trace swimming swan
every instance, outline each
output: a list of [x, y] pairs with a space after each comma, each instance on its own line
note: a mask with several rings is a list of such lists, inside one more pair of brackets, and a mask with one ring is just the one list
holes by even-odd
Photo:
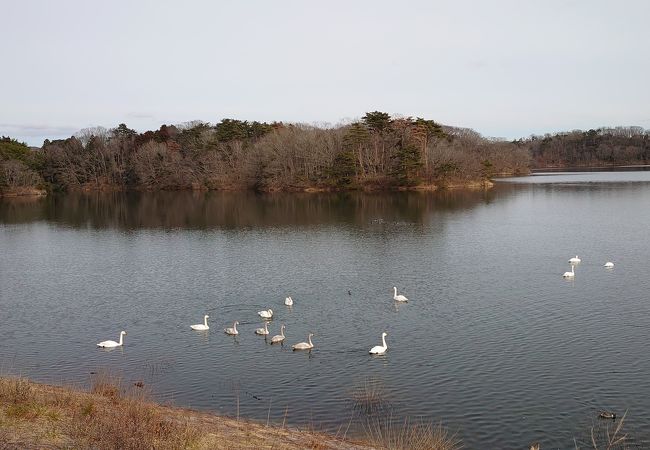
[[388, 333], [384, 332], [382, 334], [382, 344], [384, 345], [379, 345], [374, 347], [370, 349], [369, 353], [372, 354], [383, 354], [387, 351], [387, 347], [388, 349], [385, 339]]
[[605, 268], [612, 268], [614, 267], [614, 263], [612, 262], [606, 262], [604, 265]]
[[284, 303], [287, 306], [291, 306], [293, 305], [293, 301], [291, 297], [289, 296], [290, 297], [286, 297]]
[[569, 259], [569, 263], [580, 263], [581, 261], [577, 254], [576, 256]]
[[575, 274], [574, 270], [574, 266], [571, 266], [571, 272], [566, 271], [563, 275], [564, 278], [574, 278]]
[[104, 341], [97, 344], [98, 347], [107, 348], [122, 346], [123, 344], [123, 336], [127, 334], [126, 331], [121, 331], [120, 336], [119, 343], [111, 340]]
[[264, 327], [262, 328], [258, 328], [255, 330], [255, 334], [262, 335], [267, 335], [269, 334], [268, 327], [268, 322], [264, 322]]
[[273, 315], [273, 311], [270, 309], [267, 310], [259, 311], [258, 314], [260, 317], [267, 319], [271, 319]]
[[205, 315], [204, 318], [204, 324], [199, 324], [191, 325], [191, 329], [199, 331], [208, 330], [209, 330], [209, 327], [207, 323], [207, 319], [209, 318], [209, 315]]
[[313, 333], [309, 333], [308, 338], [308, 342], [303, 342], [295, 344], [292, 347], [293, 350], [309, 350], [313, 348], [314, 346], [311, 340], [312, 336], [314, 335]]
[[237, 335], [239, 334], [237, 328], [236, 330], [236, 326], [240, 323], [237, 321], [235, 321], [232, 328], [225, 328], [224, 331], [226, 334], [233, 335]]
[[394, 287], [394, 294], [393, 298], [395, 301], [404, 302], [408, 302], [408, 298], [403, 295], [400, 294], [399, 296], [397, 293], [397, 289], [398, 288]]
[[271, 344], [276, 343], [281, 343], [284, 341], [285, 337], [284, 333], [285, 327], [285, 325], [283, 324], [280, 329], [280, 335], [276, 335], [271, 338]]

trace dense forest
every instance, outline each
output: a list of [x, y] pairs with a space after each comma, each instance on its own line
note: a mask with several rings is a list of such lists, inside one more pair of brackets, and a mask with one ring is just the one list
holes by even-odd
[[302, 124], [264, 123], [225, 119], [215, 125], [198, 121], [176, 125], [163, 125], [158, 130], [139, 133], [122, 123], [114, 129], [95, 128], [83, 130], [68, 139], [45, 141], [41, 149], [33, 150], [9, 138], [3, 138], [0, 144], [0, 185], [6, 190], [34, 186], [57, 190], [122, 189], [169, 190], [182, 189], [216, 189], [220, 190], [253, 189], [261, 191], [296, 190], [374, 189], [478, 182], [500, 173], [524, 173], [528, 171], [529, 157], [527, 151], [517, 144], [487, 139], [472, 130], [443, 126], [431, 120], [396, 117], [377, 111], [368, 113], [359, 122], [333, 127], [320, 127]]
[[44, 191], [46, 187], [42, 174], [44, 167], [44, 158], [42, 152], [32, 150], [27, 145], [5, 136], [0, 137], [0, 196], [4, 193], [8, 192], [19, 195], [24, 194], [31, 194]]
[[0, 138], [0, 193], [15, 194], [51, 191], [111, 190], [235, 190], [280, 191], [421, 188], [481, 184], [493, 176], [525, 174], [532, 167], [630, 164], [647, 163], [650, 155], [650, 132], [638, 127], [577, 131], [511, 141], [486, 138], [471, 129], [451, 127], [421, 118], [393, 117], [383, 112], [375, 111], [352, 123], [329, 127], [276, 122], [270, 123], [225, 119], [214, 125], [199, 121], [173, 125], [162, 125], [158, 130], [139, 133], [123, 123], [112, 129], [99, 128], [84, 129], [68, 139], [44, 141], [42, 148], [31, 148], [8, 137]]

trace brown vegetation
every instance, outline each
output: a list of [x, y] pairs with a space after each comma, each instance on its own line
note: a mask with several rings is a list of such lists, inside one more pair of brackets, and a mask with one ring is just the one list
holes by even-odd
[[124, 387], [116, 379], [99, 375], [94, 379], [90, 392], [37, 384], [22, 378], [0, 378], [0, 449], [51, 448], [137, 449], [324, 449], [352, 450], [369, 448], [368, 446], [347, 441], [321, 433], [301, 431], [277, 426], [269, 426], [188, 410], [157, 405], [148, 401], [145, 388], [136, 386]]
[[388, 412], [390, 405], [382, 380], [377, 378], [369, 377], [364, 379], [354, 386], [349, 394], [354, 406], [354, 409], [359, 411], [366, 415], [381, 414]]
[[0, 163], [8, 175], [0, 179], [0, 191], [11, 184], [28, 185], [47, 184], [51, 189], [72, 191], [130, 189], [153, 190], [217, 190], [300, 191], [406, 189], [415, 187], [480, 182], [498, 174], [522, 174], [528, 172], [529, 157], [526, 149], [509, 142], [484, 138], [472, 130], [443, 126], [431, 120], [406, 117], [393, 117], [375, 110], [354, 123], [330, 127], [320, 127], [300, 124], [264, 123], [225, 119], [215, 125], [195, 122], [174, 126], [162, 125], [159, 130], [139, 133], [123, 124], [111, 130], [100, 128], [86, 129], [67, 139], [44, 142], [42, 149], [34, 150], [8, 138], [3, 138], [14, 147], [24, 146], [20, 152], [38, 159], [39, 165], [27, 166], [12, 153], [5, 158], [0, 151]]
[[0, 138], [0, 196], [17, 196], [42, 195], [45, 193], [44, 186], [44, 180], [38, 171], [42, 168], [43, 160], [40, 154], [36, 153], [24, 144], [4, 136]]
[[511, 142], [484, 137], [470, 129], [444, 126], [432, 120], [407, 117], [392, 117], [386, 113], [375, 111], [366, 114], [358, 121], [328, 128], [301, 124], [264, 123], [225, 119], [215, 125], [198, 121], [177, 125], [162, 125], [158, 130], [139, 133], [123, 124], [110, 130], [99, 127], [83, 130], [68, 139], [44, 142], [42, 149], [32, 149], [7, 137], [0, 139], [0, 194], [37, 192], [26, 188], [76, 191], [93, 190], [206, 190], [310, 191], [401, 189], [430, 189], [459, 186], [485, 186], [490, 177], [527, 174], [530, 167], [568, 167], [647, 164], [650, 160], [650, 132], [639, 127], [619, 127], [532, 137]]
[[586, 131], [576, 131], [538, 136], [533, 136], [529, 139], [516, 141], [518, 144], [530, 148], [533, 166], [542, 168], [555, 167], [576, 167], [630, 165], [644, 165], [650, 163], [650, 132], [640, 127], [617, 127], [593, 129]]
[[366, 428], [367, 440], [375, 449], [403, 450], [420, 449], [457, 450], [462, 448], [461, 442], [456, 433], [451, 433], [439, 424], [435, 425], [428, 422], [405, 419], [401, 422], [390, 417], [369, 421]]
[[627, 412], [618, 420], [612, 420], [608, 419], [604, 420], [598, 419], [589, 429], [588, 433], [580, 439], [574, 439], [574, 443], [576, 450], [584, 449], [586, 448], [596, 450], [621, 450], [631, 448], [642, 448], [643, 446], [636, 444], [627, 434], [622, 431], [627, 416]]
[[[368, 449], [403, 450], [453, 450], [463, 448], [459, 436], [440, 425], [420, 420], [398, 419], [376, 405], [387, 404], [382, 384], [373, 379], [368, 379], [358, 385], [350, 394], [356, 405], [367, 413], [364, 425], [365, 436], [362, 441], [348, 441], [345, 432], [339, 437], [311, 430], [286, 429], [284, 421], [281, 425], [263, 424], [196, 411], [154, 404], [149, 399], [146, 386], [142, 381], [126, 386], [116, 378], [101, 373], [93, 377], [89, 391], [33, 383], [23, 378], [0, 377], [0, 449], [57, 448], [130, 449], [287, 449], [358, 450]], [[618, 420], [594, 418], [592, 425], [574, 440], [575, 448], [607, 449], [644, 448], [643, 444], [637, 442], [622, 431], [628, 413]]]

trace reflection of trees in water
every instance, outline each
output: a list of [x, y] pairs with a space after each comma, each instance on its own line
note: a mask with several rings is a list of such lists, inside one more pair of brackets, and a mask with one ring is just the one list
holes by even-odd
[[218, 228], [229, 229], [242, 228], [347, 224], [364, 227], [376, 221], [399, 223], [426, 223], [434, 212], [462, 210], [489, 202], [494, 196], [492, 191], [451, 190], [436, 192], [347, 193], [271, 194], [260, 195], [250, 192], [215, 192], [97, 193], [54, 195], [29, 201], [0, 201], [0, 221], [7, 223], [21, 223], [42, 220], [78, 227], [130, 229], [151, 228], [164, 228], [203, 229]]
[[0, 199], [0, 224], [14, 224], [31, 222], [44, 219], [44, 197], [28, 196], [23, 197], [7, 198]]

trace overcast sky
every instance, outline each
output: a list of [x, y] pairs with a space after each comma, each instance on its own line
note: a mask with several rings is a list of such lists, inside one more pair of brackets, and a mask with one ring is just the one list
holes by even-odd
[[0, 132], [38, 146], [48, 138], [66, 137], [87, 126], [113, 127], [122, 122], [141, 131], [167, 124], [198, 119], [215, 123], [225, 117], [264, 121], [335, 122], [357, 118], [372, 110], [434, 119], [445, 124], [470, 127], [488, 136], [513, 138], [554, 131], [615, 125], [638, 125], [650, 129], [650, 0], [606, 0], [376, 1], [177, 1], [1, 0], [0, 49]]

